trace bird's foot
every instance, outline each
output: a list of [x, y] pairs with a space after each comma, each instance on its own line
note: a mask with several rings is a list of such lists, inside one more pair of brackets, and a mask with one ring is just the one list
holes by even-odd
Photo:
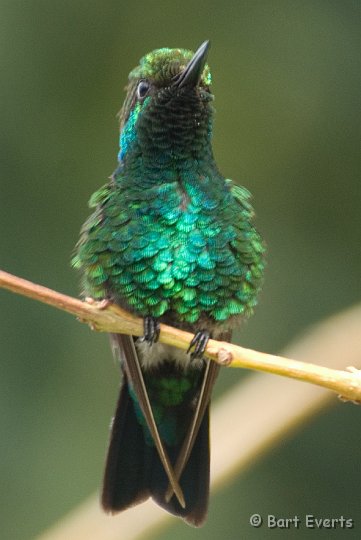
[[156, 318], [150, 316], [146, 316], [143, 320], [144, 330], [144, 335], [137, 340], [141, 343], [145, 342], [149, 344], [150, 346], [157, 342], [159, 338], [160, 332], [160, 324]]
[[207, 346], [208, 342], [210, 338], [210, 333], [206, 330], [201, 330], [196, 332], [188, 348], [187, 353], [191, 352], [190, 356], [191, 360], [202, 359]]

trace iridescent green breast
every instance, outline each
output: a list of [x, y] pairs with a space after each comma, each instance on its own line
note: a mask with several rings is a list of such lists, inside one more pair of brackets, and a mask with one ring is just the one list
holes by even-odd
[[245, 189], [234, 186], [219, 176], [201, 175], [188, 172], [178, 181], [165, 183], [145, 189], [130, 188], [126, 178], [111, 183], [93, 196], [91, 203], [96, 209], [93, 215], [85, 225], [74, 264], [83, 270], [85, 293], [99, 300], [110, 294], [142, 316], [148, 315], [159, 317], [168, 312], [174, 313], [180, 322], [195, 323], [205, 314], [216, 321], [223, 321], [234, 315], [249, 315], [255, 305], [263, 271], [263, 247], [259, 236], [252, 224], [253, 212], [248, 200], [250, 196]]

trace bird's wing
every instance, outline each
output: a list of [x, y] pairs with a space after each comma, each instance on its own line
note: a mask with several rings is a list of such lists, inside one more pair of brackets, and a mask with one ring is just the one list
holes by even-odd
[[150, 432], [167, 476], [171, 485], [172, 493], [174, 492], [181, 506], [185, 509], [185, 500], [177, 478], [171, 464], [168, 456], [163, 446], [153, 414], [147, 391], [145, 385], [135, 345], [132, 336], [120, 334], [112, 334], [113, 343], [119, 351], [120, 356], [124, 363], [124, 367], [129, 381], [130, 382], [136, 396]]

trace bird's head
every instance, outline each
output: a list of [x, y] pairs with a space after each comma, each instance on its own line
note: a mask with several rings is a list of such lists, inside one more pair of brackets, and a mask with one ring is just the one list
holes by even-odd
[[152, 51], [143, 57], [137, 67], [131, 71], [127, 88], [127, 95], [120, 113], [120, 146], [119, 161], [126, 161], [128, 156], [141, 155], [144, 160], [150, 159], [157, 162], [195, 157], [211, 136], [211, 118], [213, 109], [210, 103], [213, 97], [210, 92], [211, 76], [206, 60], [210, 41], [205, 41], [194, 54], [190, 50], [162, 48]]

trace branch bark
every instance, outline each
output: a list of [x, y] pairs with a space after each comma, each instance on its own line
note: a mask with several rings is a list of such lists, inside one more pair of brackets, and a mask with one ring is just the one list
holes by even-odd
[[[229, 367], [251, 369], [284, 376], [323, 387], [333, 391], [340, 395], [346, 401], [361, 402], [361, 371], [351, 367], [341, 370], [333, 369], [252, 350], [224, 342], [209, 340], [205, 354], [212, 360]], [[88, 323], [93, 330], [104, 332], [109, 332], [140, 336], [143, 332], [143, 320], [113, 304], [105, 305], [101, 302], [85, 302], [23, 279], [0, 270], [0, 287], [21, 295], [37, 300], [74, 315], [82, 322]], [[186, 350], [193, 336], [189, 333], [161, 323], [160, 342]]]

